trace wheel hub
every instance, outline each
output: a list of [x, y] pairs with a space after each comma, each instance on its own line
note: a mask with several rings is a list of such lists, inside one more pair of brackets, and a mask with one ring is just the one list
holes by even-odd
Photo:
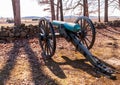
[[86, 37], [87, 33], [83, 30], [79, 32], [79, 35], [81, 39], [84, 39]]

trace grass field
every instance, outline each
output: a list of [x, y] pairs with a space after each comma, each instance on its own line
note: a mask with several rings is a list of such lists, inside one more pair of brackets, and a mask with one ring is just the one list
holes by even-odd
[[[78, 52], [77, 52], [75, 48], [72, 44], [67, 42], [64, 38], [57, 38], [57, 48], [54, 56], [49, 60], [44, 60], [41, 55], [41, 49], [39, 45], [39, 41], [38, 38], [33, 38], [31, 39], [18, 39], [11, 43], [3, 42], [5, 43], [0, 43], [0, 50], [1, 48], [0, 55], [0, 85], [120, 85], [120, 74], [116, 74], [116, 80], [113, 80], [108, 78], [104, 76], [99, 76], [94, 70], [94, 69], [87, 59]], [[92, 49], [89, 51], [93, 52], [91, 53], [100, 59], [113, 66], [120, 72], [120, 28], [118, 27], [114, 28], [110, 27], [105, 28], [107, 29], [96, 29], [96, 40], [94, 45]], [[0, 25], [11, 26], [14, 24], [9, 24], [3, 23]], [[26, 24], [31, 24], [31, 21], [30, 21]], [[32, 24], [36, 24], [37, 22], [32, 23]]]

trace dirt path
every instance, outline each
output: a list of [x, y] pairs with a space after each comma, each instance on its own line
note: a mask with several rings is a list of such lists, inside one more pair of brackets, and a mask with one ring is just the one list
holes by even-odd
[[[117, 80], [112, 80], [102, 76], [103, 77], [98, 77], [91, 65], [89, 63], [80, 53], [76, 52], [75, 53], [75, 48], [69, 43], [62, 39], [61, 38], [57, 39], [57, 49], [55, 55], [54, 55], [52, 60], [44, 61], [41, 56], [41, 50], [39, 44], [38, 39], [34, 38], [35, 39], [25, 39], [17, 40], [13, 43], [0, 43], [0, 49], [1, 47], [0, 54], [0, 85], [120, 85], [120, 74], [117, 74]], [[99, 58], [112, 65], [117, 69], [119, 70], [120, 68], [120, 28], [112, 28], [108, 27], [107, 29], [97, 29], [97, 35], [95, 44], [91, 52]]]

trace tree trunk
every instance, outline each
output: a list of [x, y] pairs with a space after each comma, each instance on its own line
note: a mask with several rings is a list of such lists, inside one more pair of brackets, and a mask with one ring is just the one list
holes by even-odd
[[59, 8], [60, 0], [57, 0], [57, 4], [56, 13], [56, 19], [59, 20], [59, 10], [60, 6]]
[[98, 0], [98, 22], [101, 22], [100, 17], [100, 0]]
[[64, 21], [63, 12], [62, 0], [60, 0], [60, 17], [61, 21]]
[[84, 11], [83, 9], [84, 16], [85, 16], [89, 17], [88, 8], [88, 0], [83, 0]]
[[119, 2], [119, 9], [120, 7], [120, 0], [119, 0], [118, 4]]
[[104, 22], [108, 22], [108, 0], [105, 0], [105, 4], [104, 8], [105, 6], [104, 15]]
[[20, 26], [21, 25], [21, 21], [20, 10], [20, 0], [12, 0], [13, 9], [14, 19], [14, 25], [16, 26]]
[[55, 20], [55, 13], [54, 4], [54, 0], [50, 0], [51, 12], [51, 16], [52, 20]]

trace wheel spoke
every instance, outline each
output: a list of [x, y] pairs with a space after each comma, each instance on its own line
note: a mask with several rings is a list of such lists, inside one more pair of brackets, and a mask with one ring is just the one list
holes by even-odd
[[52, 52], [51, 45], [49, 41], [48, 42], [48, 48], [51, 56]]
[[84, 41], [86, 46], [89, 47], [89, 46], [85, 39], [82, 41]]
[[90, 43], [92, 42], [86, 37], [85, 40], [86, 40]]
[[47, 43], [45, 43], [45, 54], [47, 54]]
[[47, 55], [51, 55], [49, 54], [49, 50], [48, 41], [47, 43]]
[[50, 42], [50, 41], [49, 39], [48, 46], [53, 49], [53, 47]]
[[88, 49], [92, 48], [93, 45], [95, 41], [95, 36], [96, 32], [95, 34], [95, 29], [93, 24], [91, 20], [88, 18], [84, 16], [82, 17], [80, 17], [74, 22], [77, 23], [81, 26], [81, 31], [80, 29], [81, 33], [77, 35], [80, 39], [82, 43], [86, 46], [87, 46]]
[[90, 25], [87, 23], [88, 24], [84, 27], [86, 28]]
[[83, 20], [83, 29], [87, 29], [85, 28], [86, 26], [86, 22], [87, 21]]
[[87, 31], [85, 32], [89, 32], [92, 31], [91, 28], [87, 27], [85, 30]]
[[91, 36], [92, 38], [92, 35], [88, 35], [88, 34], [85, 36]]
[[84, 41], [85, 40], [81, 40], [83, 44], [85, 44]]
[[41, 34], [40, 38], [43, 34], [43, 39], [39, 38], [40, 39], [42, 40], [39, 40], [40, 44], [41, 47], [44, 54], [45, 54], [46, 58], [50, 58], [54, 55], [56, 47], [55, 35], [52, 25], [47, 19], [43, 18], [41, 19], [40, 20], [39, 25], [41, 33], [39, 34]]
[[83, 27], [82, 22], [82, 18], [81, 21], [81, 26], [83, 29], [82, 25]]
[[42, 25], [44, 29], [45, 26], [45, 22], [43, 21], [41, 21], [41, 25]]

